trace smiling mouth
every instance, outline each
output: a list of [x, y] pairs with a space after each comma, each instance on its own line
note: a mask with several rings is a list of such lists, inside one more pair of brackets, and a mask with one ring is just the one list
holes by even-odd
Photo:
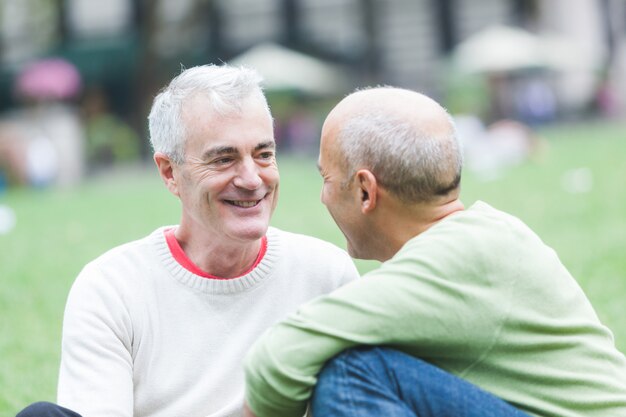
[[229, 200], [225, 200], [225, 202], [229, 204], [237, 207], [246, 208], [250, 208], [255, 206], [259, 204], [261, 200], [249, 201]]

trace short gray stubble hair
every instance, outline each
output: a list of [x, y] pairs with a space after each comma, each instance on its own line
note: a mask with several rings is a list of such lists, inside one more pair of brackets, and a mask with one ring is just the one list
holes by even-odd
[[261, 86], [262, 77], [253, 69], [223, 65], [219, 66], [210, 64], [194, 67], [184, 70], [169, 83], [155, 98], [148, 119], [149, 123], [150, 141], [154, 152], [161, 152], [167, 155], [174, 163], [181, 164], [185, 161], [185, 150], [186, 132], [185, 125], [182, 119], [182, 112], [185, 102], [197, 94], [201, 94], [209, 99], [210, 107], [207, 111], [223, 115], [235, 111], [240, 111], [241, 105], [245, 100], [252, 96], [257, 95], [263, 100], [268, 113], [271, 117], [270, 111]]
[[460, 184], [462, 165], [462, 152], [456, 133], [453, 120], [448, 113], [451, 134], [434, 136], [416, 124], [392, 115], [369, 112], [365, 110], [351, 119], [340, 129], [337, 137], [340, 151], [345, 159], [347, 176], [344, 186], [348, 186], [358, 170], [364, 168], [370, 170], [382, 186], [406, 203], [428, 202], [457, 188]]

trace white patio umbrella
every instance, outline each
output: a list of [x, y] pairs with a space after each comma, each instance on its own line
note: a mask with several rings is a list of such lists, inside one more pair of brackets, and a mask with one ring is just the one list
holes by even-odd
[[591, 49], [577, 43], [573, 40], [561, 35], [553, 33], [544, 33], [538, 35], [538, 40], [540, 48], [543, 53], [546, 67], [556, 70], [565, 71], [583, 71], [583, 72], [596, 70], [600, 68], [602, 54], [598, 52], [597, 48]]
[[508, 72], [512, 71], [537, 68], [559, 71], [594, 70], [599, 64], [598, 55], [590, 53], [571, 39], [557, 33], [547, 33], [535, 34], [520, 28], [500, 25], [494, 25], [486, 28], [473, 34], [457, 45], [453, 52], [453, 61], [460, 70], [470, 73]]
[[582, 71], [587, 72], [597, 69], [600, 64], [599, 55], [563, 35], [555, 33], [544, 33], [534, 34], [523, 29], [509, 26], [496, 25], [488, 27], [468, 37], [455, 48], [452, 55], [453, 61], [460, 70], [469, 73], [484, 73], [507, 72], [528, 69], [544, 69], [556, 71]]
[[548, 63], [545, 58], [538, 37], [522, 29], [499, 25], [489, 27], [472, 35], [460, 43], [453, 52], [453, 59], [459, 69], [469, 73], [504, 72], [532, 68], [542, 68]]
[[347, 76], [343, 69], [336, 65], [328, 63], [311, 56], [271, 43], [264, 43], [253, 47], [228, 62], [232, 65], [249, 67], [257, 70], [264, 78], [264, 88], [269, 91], [293, 90], [316, 95], [329, 95], [344, 92], [350, 89], [350, 84]]

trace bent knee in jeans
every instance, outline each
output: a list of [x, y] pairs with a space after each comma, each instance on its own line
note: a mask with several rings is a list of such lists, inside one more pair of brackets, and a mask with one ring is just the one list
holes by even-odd
[[313, 415], [333, 417], [353, 416], [434, 417], [524, 417], [528, 416], [496, 396], [458, 377], [423, 360], [390, 348], [380, 347], [359, 347], [346, 350], [327, 362], [319, 375], [312, 399]]
[[49, 402], [37, 402], [30, 405], [17, 414], [16, 417], [81, 417], [79, 414], [68, 409], [60, 406], [56, 404]]

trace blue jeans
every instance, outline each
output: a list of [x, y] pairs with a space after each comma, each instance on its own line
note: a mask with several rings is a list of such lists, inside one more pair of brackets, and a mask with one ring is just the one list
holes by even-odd
[[16, 417], [82, 417], [78, 414], [68, 409], [49, 402], [38, 402], [30, 405], [16, 415]]
[[459, 378], [415, 357], [387, 348], [374, 347], [372, 348], [353, 348], [345, 351], [327, 363], [320, 374], [311, 402], [313, 417], [382, 417], [529, 417], [501, 399], [464, 380]]

